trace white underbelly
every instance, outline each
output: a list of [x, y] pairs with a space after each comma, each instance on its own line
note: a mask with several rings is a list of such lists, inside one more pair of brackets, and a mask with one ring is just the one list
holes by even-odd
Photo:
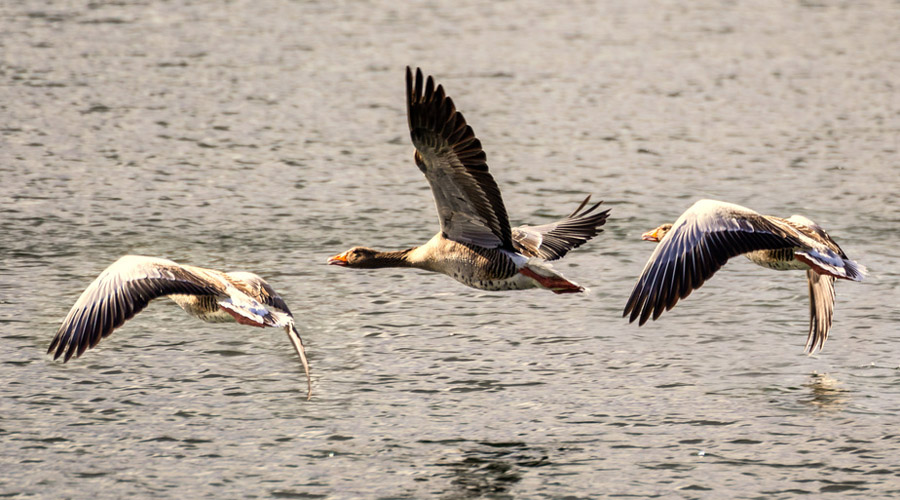
[[457, 274], [458, 275], [450, 274], [451, 277], [468, 286], [478, 289], [490, 291], [520, 290], [525, 289], [535, 288], [539, 286], [535, 280], [519, 273], [511, 277], [503, 279], [482, 280], [469, 276]]

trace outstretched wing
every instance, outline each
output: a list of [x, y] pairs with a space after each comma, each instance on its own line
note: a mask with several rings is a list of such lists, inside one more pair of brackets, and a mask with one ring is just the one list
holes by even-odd
[[[302, 340], [294, 322], [293, 317], [287, 305], [277, 292], [262, 278], [254, 273], [246, 272], [228, 272], [228, 276], [239, 282], [241, 291], [253, 299], [276, 310], [275, 314], [269, 314], [276, 321], [283, 318], [281, 312], [288, 317], [284, 323], [286, 333], [302, 363], [307, 379], [307, 399], [311, 398], [311, 382], [309, 366]], [[275, 325], [268, 324], [264, 326], [281, 326], [281, 324]]]
[[445, 95], [442, 85], [436, 87], [430, 75], [425, 83], [421, 70], [417, 68], [414, 82], [411, 70], [407, 66], [406, 81], [408, 121], [412, 141], [416, 149], [415, 160], [431, 186], [443, 234], [451, 240], [492, 248], [514, 249], [507, 215], [498, 186], [489, 171], [481, 144], [461, 113], [457, 112], [451, 99]]
[[629, 316], [630, 322], [640, 318], [639, 324], [643, 325], [651, 316], [654, 320], [699, 287], [732, 257], [756, 250], [790, 248], [802, 245], [796, 233], [789, 225], [781, 223], [742, 206], [713, 200], [700, 200], [682, 214], [655, 249], [640, 276], [624, 309], [623, 316]]
[[216, 295], [221, 291], [221, 284], [211, 282], [172, 261], [158, 258], [128, 255], [120, 258], [101, 273], [84, 291], [73, 306], [58, 330], [47, 351], [56, 359], [64, 354], [64, 361], [68, 361], [72, 356], [78, 357], [86, 350], [95, 346], [99, 341], [147, 306], [153, 299], [171, 294]]
[[810, 269], [807, 273], [810, 298], [810, 328], [805, 348], [807, 353], [811, 354], [818, 350], [821, 350], [827, 337], [832, 324], [835, 294], [834, 289], [835, 277], [820, 274]]
[[552, 223], [536, 226], [523, 225], [512, 229], [513, 244], [518, 252], [529, 257], [537, 257], [549, 261], [561, 258], [571, 250], [580, 246], [601, 232], [600, 226], [604, 225], [610, 210], [596, 211], [603, 201], [584, 209], [591, 199], [589, 195], [573, 212], [564, 219]]

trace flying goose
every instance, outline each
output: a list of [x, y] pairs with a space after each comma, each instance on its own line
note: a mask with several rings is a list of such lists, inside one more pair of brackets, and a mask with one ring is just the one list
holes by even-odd
[[355, 247], [328, 259], [329, 264], [352, 268], [411, 267], [445, 274], [468, 286], [485, 290], [514, 290], [541, 287], [560, 293], [581, 293], [584, 288], [568, 280], [544, 262], [559, 259], [601, 232], [610, 210], [598, 211], [599, 203], [589, 205], [590, 195], [566, 218], [549, 224], [511, 228], [498, 186], [488, 170], [485, 153], [471, 128], [440, 85], [436, 86], [431, 75], [425, 81], [421, 69], [416, 69], [415, 80], [408, 66], [406, 76], [407, 113], [411, 138], [415, 148], [414, 161], [431, 186], [440, 222], [440, 231], [424, 245], [403, 250], [384, 252], [364, 247]]
[[810, 296], [810, 327], [805, 349], [810, 354], [822, 348], [832, 323], [834, 300], [834, 282], [836, 278], [861, 282], [866, 272], [865, 267], [851, 260], [821, 227], [804, 216], [794, 215], [787, 219], [762, 215], [743, 206], [714, 200], [699, 200], [672, 224], [665, 224], [642, 235], [643, 240], [659, 242], [642, 272], [625, 307], [623, 316], [629, 316], [629, 323], [638, 319], [641, 326], [650, 318], [654, 320], [700, 286], [731, 258], [742, 254], [758, 265], [777, 270], [806, 270]]
[[236, 322], [243, 325], [284, 328], [302, 363], [307, 379], [307, 399], [311, 394], [311, 383], [308, 364], [303, 344], [288, 306], [266, 281], [255, 274], [247, 272], [226, 273], [216, 270], [178, 264], [170, 260], [143, 256], [127, 255], [120, 258], [101, 273], [82, 293], [59, 328], [47, 351], [55, 360], [63, 355], [63, 362], [81, 355], [146, 307], [153, 299], [168, 296], [189, 314], [207, 322]]

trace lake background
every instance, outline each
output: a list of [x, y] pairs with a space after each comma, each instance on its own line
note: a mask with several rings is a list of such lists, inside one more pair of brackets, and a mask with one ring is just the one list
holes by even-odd
[[[900, 495], [900, 262], [896, 252], [900, 215], [900, 2], [886, 1], [387, 2], [194, 1], [108, 2], [26, 0], [0, 4], [0, 392], [0, 496], [17, 498], [691, 498], [881, 498]], [[481, 139], [513, 224], [549, 222], [570, 212], [587, 193], [613, 210], [603, 233], [555, 266], [593, 291], [585, 296], [558, 296], [543, 290], [485, 294], [442, 276], [411, 270], [350, 271], [324, 265], [327, 257], [357, 244], [392, 249], [424, 243], [438, 228], [429, 187], [413, 164], [405, 116], [404, 69], [417, 65], [443, 85]], [[641, 328], [621, 318], [621, 310], [652, 248], [639, 234], [674, 218], [699, 198], [723, 199], [778, 217], [801, 213], [821, 224], [850, 256], [871, 270], [866, 282], [838, 282], [834, 327], [821, 355], [805, 356], [809, 301], [803, 272], [774, 273], [737, 258], [673, 310]], [[43, 354], [57, 327], [84, 287], [120, 255], [149, 254], [199, 266], [258, 272], [283, 295], [300, 322], [313, 373], [313, 399], [305, 402], [302, 370], [282, 330], [199, 323], [171, 303], [158, 301], [79, 359], [63, 365]]]

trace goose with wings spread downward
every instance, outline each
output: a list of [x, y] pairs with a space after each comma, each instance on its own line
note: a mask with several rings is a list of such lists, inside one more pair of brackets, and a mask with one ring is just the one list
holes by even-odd
[[866, 273], [865, 267], [851, 260], [822, 228], [804, 216], [794, 215], [787, 219], [763, 215], [742, 206], [714, 200], [699, 200], [672, 224], [665, 224], [641, 236], [645, 240], [659, 242], [634, 287], [623, 314], [642, 325], [650, 318], [654, 320], [698, 288], [732, 257], [743, 254], [755, 264], [775, 270], [806, 270], [810, 297], [810, 324], [806, 347], [810, 354], [822, 348], [832, 324], [835, 279], [861, 281]]
[[544, 262], [558, 259], [600, 233], [610, 211], [598, 211], [599, 203], [589, 205], [589, 196], [566, 218], [549, 224], [511, 228], [499, 189], [486, 164], [486, 156], [472, 129], [439, 84], [435, 86], [432, 76], [425, 79], [418, 68], [414, 76], [408, 67], [406, 77], [407, 114], [411, 138], [415, 148], [414, 161], [430, 183], [440, 223], [440, 231], [424, 245], [403, 250], [384, 252], [364, 247], [356, 247], [328, 259], [329, 264], [352, 268], [411, 267], [445, 274], [468, 286], [485, 290], [511, 290], [541, 287], [560, 293], [581, 293], [584, 288], [568, 280]]
[[153, 299], [168, 296], [189, 314], [207, 322], [236, 322], [247, 326], [284, 328], [303, 365], [307, 380], [307, 399], [311, 393], [309, 369], [304, 347], [290, 310], [283, 300], [265, 280], [255, 274], [247, 272], [225, 272], [180, 264], [161, 258], [128, 255], [120, 258], [101, 273], [82, 293], [59, 328], [48, 349], [55, 359], [62, 356], [64, 362], [81, 355], [146, 307]]

